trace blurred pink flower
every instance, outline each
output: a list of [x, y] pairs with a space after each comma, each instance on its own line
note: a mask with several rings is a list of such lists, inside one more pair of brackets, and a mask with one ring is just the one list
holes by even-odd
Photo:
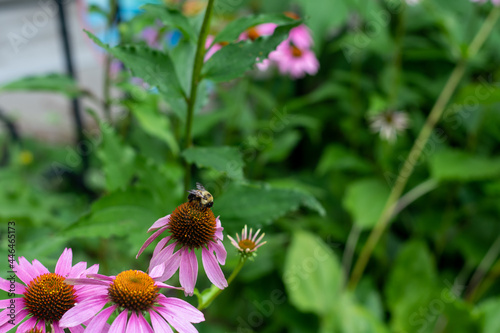
[[148, 27], [141, 31], [141, 37], [145, 40], [148, 45], [149, 46], [155, 48], [159, 47], [158, 39], [159, 33], [158, 35], [158, 30], [152, 27]]
[[[13, 262], [13, 270], [23, 284], [0, 278], [0, 289], [8, 292], [12, 285], [15, 293], [23, 296], [16, 298], [7, 299], [0, 301], [0, 308], [4, 309], [0, 314], [0, 332], [4, 333], [10, 330], [26, 318], [29, 318], [17, 327], [17, 332], [25, 332], [31, 329], [40, 328], [45, 332], [45, 325], [50, 325], [53, 332], [63, 332], [60, 320], [66, 312], [74, 307], [75, 303], [85, 301], [94, 295], [94, 286], [72, 286], [65, 283], [70, 278], [78, 278], [98, 272], [98, 264], [87, 269], [87, 263], [82, 261], [72, 266], [72, 250], [66, 247], [57, 262], [54, 273], [50, 273], [48, 269], [36, 259], [30, 263], [23, 257], [19, 257], [19, 263]], [[80, 325], [83, 321], [68, 326], [71, 333], [84, 331]], [[10, 317], [12, 308], [10, 304], [14, 304], [14, 318]], [[14, 325], [9, 321], [13, 319]]]
[[[223, 237], [221, 223], [218, 217], [216, 219], [210, 208], [205, 207], [194, 201], [184, 203], [175, 209], [173, 213], [157, 220], [147, 232], [156, 231], [146, 241], [139, 251], [137, 257], [162, 233], [168, 229], [171, 235], [164, 238], [157, 244], [150, 262], [149, 272], [161, 276], [160, 281], [167, 281], [178, 269], [181, 286], [185, 289], [185, 295], [193, 295], [198, 273], [198, 263], [195, 250], [201, 248], [203, 266], [210, 281], [220, 289], [224, 289], [228, 285], [220, 266], [225, 264], [227, 253], [222, 242]], [[176, 246], [178, 250], [174, 253]], [[167, 245], [171, 240], [171, 244]]]
[[277, 24], [271, 23], [264, 23], [250, 28], [245, 31], [239, 36], [238, 40], [245, 40], [249, 39], [253, 41], [262, 36], [269, 36], [273, 34], [277, 26]]
[[302, 49], [309, 48], [313, 46], [313, 41], [310, 30], [309, 29], [306, 25], [302, 24], [290, 30], [289, 36], [289, 40], [297, 47]]
[[227, 42], [221, 42], [213, 44], [214, 39], [216, 38], [212, 35], [208, 35], [205, 43], [205, 47], [207, 50], [204, 57], [204, 61], [206, 62], [212, 55], [218, 51], [224, 46], [228, 44]]
[[[108, 320], [114, 311], [118, 309], [119, 313], [109, 328], [110, 332], [122, 333], [129, 332], [172, 332], [169, 323], [179, 332], [198, 332], [192, 324], [204, 321], [204, 317], [202, 313], [190, 304], [180, 299], [167, 297], [159, 292], [160, 288], [179, 289], [160, 282], [158, 278], [136, 270], [127, 270], [115, 276], [107, 276], [95, 274], [89, 276], [90, 278], [71, 279], [67, 281], [77, 286], [85, 285], [94, 287], [93, 297], [80, 302], [63, 316], [60, 322], [62, 327], [70, 327], [85, 321], [89, 321], [85, 332], [103, 332]], [[144, 316], [145, 311], [150, 315], [151, 326]], [[112, 304], [105, 308], [108, 303]]]
[[277, 50], [272, 52], [269, 56], [269, 59], [276, 63], [281, 74], [290, 76], [295, 79], [304, 77], [306, 73], [310, 75], [315, 75], [318, 71], [319, 67], [319, 63], [313, 51], [308, 48], [299, 48], [288, 40], [286, 40], [278, 46]]

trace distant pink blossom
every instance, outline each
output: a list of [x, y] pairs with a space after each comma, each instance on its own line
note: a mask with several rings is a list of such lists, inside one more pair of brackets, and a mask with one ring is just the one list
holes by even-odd
[[313, 51], [308, 48], [304, 48], [302, 49], [294, 45], [288, 40], [278, 46], [277, 50], [272, 52], [269, 57], [269, 59], [276, 63], [281, 74], [290, 76], [295, 79], [302, 78], [307, 74], [314, 75], [319, 71], [319, 62]]

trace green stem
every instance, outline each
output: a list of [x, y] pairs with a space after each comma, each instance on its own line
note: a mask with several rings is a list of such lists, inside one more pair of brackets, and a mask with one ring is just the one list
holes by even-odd
[[[222, 290], [214, 286], [213, 286], [207, 299], [205, 302], [199, 304], [198, 309], [202, 310], [209, 306], [215, 298], [219, 297], [218, 296], [222, 291]], [[230, 276], [227, 281], [228, 285], [229, 286], [241, 270], [246, 262], [247, 258], [240, 257], [240, 260], [238, 264]]]
[[[203, 67], [205, 51], [205, 44], [208, 33], [215, 0], [209, 0], [207, 6], [198, 41], [193, 70], [191, 84], [190, 94], [187, 100], [187, 112], [186, 129], [185, 148], [188, 148], [192, 146], [192, 137], [191, 133], [192, 131], [193, 115], [196, 103], [197, 92], [200, 81], [202, 67]], [[185, 191], [189, 190], [190, 184], [191, 165], [186, 162], [185, 165]]]
[[[466, 69], [466, 59], [461, 59], [457, 64], [431, 111], [422, 129], [400, 171], [384, 208], [374, 228], [371, 232], [367, 241], [363, 247], [354, 268], [348, 285], [351, 290], [355, 289], [361, 277], [374, 249], [388, 225], [396, 207], [396, 204], [402, 193], [408, 180], [414, 169], [416, 163], [419, 159], [426, 144], [436, 124], [442, 116], [446, 106], [451, 98], [462, 78]], [[467, 59], [472, 58], [479, 50], [489, 35], [500, 15], [500, 7], [496, 7], [490, 14], [477, 34], [471, 43], [467, 51]]]
[[[111, 54], [107, 53], [105, 61], [104, 76], [104, 88], [103, 95], [104, 101], [104, 112], [106, 119], [110, 124], [112, 123], [111, 110], [111, 82], [110, 73], [112, 58]], [[109, 31], [113, 25], [116, 15], [118, 7], [117, 4], [117, 0], [110, 0], [110, 12], [108, 13], [107, 30]]]

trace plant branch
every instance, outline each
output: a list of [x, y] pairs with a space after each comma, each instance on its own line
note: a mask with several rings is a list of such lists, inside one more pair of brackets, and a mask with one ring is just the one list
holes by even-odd
[[[210, 305], [214, 299], [218, 297], [218, 296], [222, 291], [222, 290], [214, 286], [213, 285], [211, 291], [210, 289], [210, 294], [205, 302], [200, 303], [198, 307], [200, 311], [204, 309]], [[238, 264], [230, 276], [227, 281], [229, 288], [229, 286], [241, 270], [246, 262], [247, 258], [240, 257], [240, 260]]]
[[[192, 147], [192, 137], [191, 133], [192, 131], [193, 115], [196, 103], [197, 92], [200, 81], [202, 67], [203, 67], [205, 51], [205, 44], [208, 33], [215, 0], [209, 0], [207, 6], [198, 41], [193, 70], [191, 84], [190, 94], [187, 100], [187, 111], [185, 147], [186, 148]], [[185, 179], [184, 183], [186, 191], [189, 190], [190, 184], [191, 164], [186, 162], [185, 165]]]
[[[374, 249], [388, 225], [396, 207], [397, 202], [403, 192], [408, 180], [414, 169], [416, 161], [418, 161], [427, 142], [430, 137], [435, 126], [441, 117], [448, 103], [464, 75], [466, 68], [466, 59], [461, 59], [457, 64], [440, 94], [429, 115], [398, 175], [396, 182], [391, 192], [384, 208], [376, 224], [363, 248], [359, 257], [355, 265], [348, 285], [350, 289], [355, 289], [362, 275]], [[466, 54], [468, 59], [472, 58], [479, 50], [489, 35], [500, 15], [500, 7], [496, 7], [490, 14], [471, 43]]]

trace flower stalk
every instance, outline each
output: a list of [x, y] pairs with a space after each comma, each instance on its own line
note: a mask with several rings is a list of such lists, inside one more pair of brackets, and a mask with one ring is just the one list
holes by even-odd
[[413, 172], [415, 165], [415, 161], [418, 161], [426, 144], [430, 137], [435, 126], [441, 117], [448, 103], [464, 75], [467, 65], [467, 61], [475, 56], [488, 37], [500, 16], [500, 7], [495, 7], [487, 18], [469, 46], [464, 57], [457, 64], [440, 94], [402, 167], [399, 172], [397, 179], [384, 208], [375, 226], [371, 232], [367, 241], [363, 247], [360, 255], [355, 265], [348, 285], [349, 289], [354, 290], [361, 278], [373, 251], [388, 225], [395, 209], [398, 201], [401, 196], [409, 178]]
[[[191, 87], [189, 96], [187, 99], [187, 114], [185, 134], [185, 147], [186, 149], [192, 146], [192, 130], [193, 116], [196, 103], [198, 86], [201, 80], [201, 71], [204, 63], [205, 47], [205, 43], [209, 32], [210, 22], [213, 10], [215, 0], [209, 0], [207, 6], [205, 14], [197, 44], [197, 48], [195, 57], [191, 83]], [[184, 182], [185, 188], [185, 192], [189, 190], [190, 186], [191, 164], [187, 162], [185, 164], [185, 178]]]
[[[204, 298], [206, 299], [204, 302], [202, 297], [202, 300], [198, 306], [198, 310], [202, 310], [206, 308], [219, 296], [222, 291], [222, 290], [213, 285], [208, 293]], [[247, 257], [246, 257], [241, 256], [239, 261], [237, 265], [230, 276], [227, 281], [228, 285], [229, 286], [239, 273], [243, 267], [247, 259]]]

